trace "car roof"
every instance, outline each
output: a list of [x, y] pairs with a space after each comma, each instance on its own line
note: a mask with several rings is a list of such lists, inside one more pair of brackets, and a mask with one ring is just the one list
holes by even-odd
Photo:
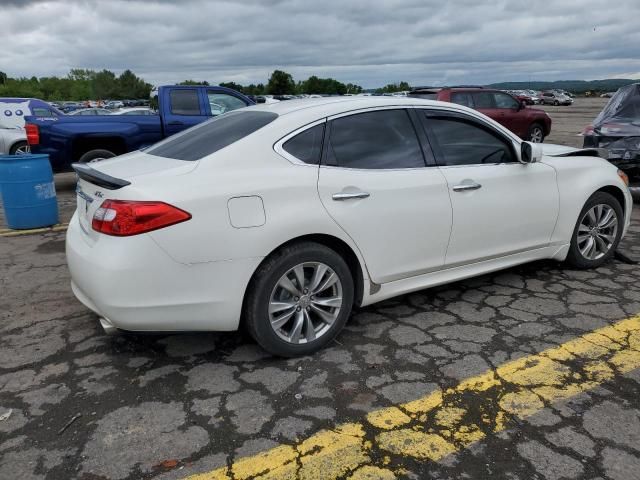
[[445, 105], [450, 106], [453, 104], [430, 100], [407, 97], [381, 96], [351, 96], [347, 97], [328, 97], [316, 98], [296, 99], [267, 104], [259, 104], [248, 108], [256, 110], [273, 112], [280, 116], [298, 112], [303, 113], [318, 113], [322, 116], [328, 116], [335, 115], [353, 110], [391, 106], [414, 106], [418, 105], [425, 106], [440, 106]]

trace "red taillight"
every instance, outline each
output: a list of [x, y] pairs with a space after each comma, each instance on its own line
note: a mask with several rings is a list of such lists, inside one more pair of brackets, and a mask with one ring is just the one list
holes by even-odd
[[92, 227], [95, 231], [114, 236], [131, 236], [155, 230], [186, 221], [192, 218], [190, 214], [178, 208], [163, 202], [144, 201], [105, 200], [93, 215]]
[[27, 141], [29, 145], [39, 145], [39, 127], [34, 124], [26, 124], [25, 126]]

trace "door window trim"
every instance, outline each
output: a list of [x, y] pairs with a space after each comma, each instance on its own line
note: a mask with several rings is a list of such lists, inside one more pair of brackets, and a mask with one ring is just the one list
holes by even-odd
[[[359, 172], [389, 172], [398, 171], [421, 170], [436, 164], [430, 165], [427, 160], [428, 154], [423, 146], [420, 131], [420, 127], [415, 121], [407, 105], [390, 105], [386, 106], [378, 106], [352, 110], [327, 117], [327, 123], [325, 130], [320, 167], [329, 168]], [[349, 116], [386, 110], [402, 110], [406, 113], [413, 128], [420, 150], [424, 165], [419, 167], [374, 169], [372, 168], [359, 168], [345, 167], [337, 165], [330, 165], [327, 163], [328, 149], [331, 139], [333, 120]]]
[[[481, 119], [461, 112], [449, 110], [417, 107], [415, 108], [425, 113], [424, 115], [418, 115], [430, 144], [433, 150], [435, 160], [440, 168], [455, 168], [485, 166], [510, 165], [515, 164], [522, 165], [518, 160], [516, 142], [511, 138], [493, 126]], [[499, 138], [509, 145], [514, 162], [479, 163], [460, 165], [443, 165], [437, 160], [443, 158], [444, 156], [437, 140], [428, 123], [427, 117], [447, 117], [475, 125]]]
[[[274, 143], [273, 148], [275, 152], [286, 159], [290, 162], [296, 165], [308, 166], [317, 168], [321, 164], [324, 151], [324, 147], [327, 136], [327, 117], [321, 119], [305, 125], [289, 133]], [[309, 129], [322, 124], [326, 124], [325, 125], [321, 150], [321, 161], [317, 164], [307, 163], [299, 159], [288, 152], [284, 148], [284, 143], [301, 133]]]

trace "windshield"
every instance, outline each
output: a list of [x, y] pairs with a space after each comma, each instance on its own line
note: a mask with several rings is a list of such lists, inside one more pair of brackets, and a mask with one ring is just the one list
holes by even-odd
[[198, 160], [219, 150], [251, 134], [275, 120], [279, 116], [271, 112], [238, 110], [221, 115], [166, 139], [148, 148], [145, 153], [157, 156], [181, 160], [193, 161]]

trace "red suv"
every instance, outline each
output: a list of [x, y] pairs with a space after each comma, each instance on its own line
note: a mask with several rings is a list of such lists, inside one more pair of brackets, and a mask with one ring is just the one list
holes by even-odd
[[551, 128], [551, 118], [542, 110], [528, 107], [509, 94], [498, 90], [476, 87], [449, 87], [439, 88], [421, 87], [412, 90], [408, 95], [409, 97], [436, 100], [460, 104], [477, 110], [501, 124], [523, 139], [536, 143], [542, 143], [545, 137], [549, 135]]

